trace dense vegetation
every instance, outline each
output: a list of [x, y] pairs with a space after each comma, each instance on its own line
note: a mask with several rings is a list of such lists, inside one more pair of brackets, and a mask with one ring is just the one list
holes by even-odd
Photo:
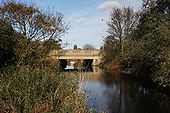
[[[170, 48], [170, 33], [169, 29], [170, 25], [170, 18], [169, 11], [170, 13], [170, 8], [168, 4], [170, 4], [169, 0], [144, 0], [143, 3], [143, 7], [142, 11], [138, 12], [139, 19], [137, 19], [136, 25], [132, 26], [134, 27], [128, 31], [125, 29], [126, 30], [122, 33], [126, 33], [123, 38], [119, 38], [115, 37], [118, 35], [111, 34], [110, 31], [116, 32], [116, 31], [114, 24], [114, 19], [112, 19], [112, 16], [109, 25], [109, 36], [105, 38], [105, 42], [104, 49], [106, 55], [105, 59], [105, 61], [108, 65], [110, 60], [114, 61], [118, 61], [123, 65], [122, 68], [132, 75], [135, 76], [143, 78], [147, 80], [150, 80], [156, 83], [165, 87], [170, 87], [170, 74], [169, 70], [170, 62], [169, 58], [170, 52], [169, 54]], [[136, 20], [136, 18], [132, 16], [131, 20]], [[122, 27], [126, 23], [123, 19], [124, 23], [121, 23]], [[113, 53], [108, 56], [109, 57], [106, 56], [110, 53]], [[129, 17], [127, 16], [122, 16], [122, 18], [125, 17]], [[117, 36], [121, 37], [120, 34]], [[120, 28], [121, 27], [116, 27], [116, 28]], [[118, 9], [114, 9], [114, 11], [116, 10]], [[113, 17], [116, 18], [116, 16]]]
[[3, 3], [0, 7], [0, 12], [1, 28], [0, 26], [1, 32], [1, 44], [0, 42], [1, 58], [3, 62], [2, 67], [4, 63], [5, 63], [4, 67], [10, 60], [4, 56], [12, 56], [7, 54], [13, 54], [19, 65], [32, 65], [32, 66], [38, 63], [39, 63], [40, 59], [45, 58], [48, 54], [50, 50], [55, 49], [59, 49], [61, 40], [60, 38], [61, 34], [65, 33], [68, 28], [68, 26], [63, 20], [63, 15], [59, 13], [55, 14], [45, 11], [41, 11], [33, 5], [28, 5], [23, 3], [19, 3], [13, 1], [9, 2], [11, 1]]
[[0, 112], [37, 112], [70, 112], [85, 112], [86, 110], [87, 105], [85, 101], [85, 95], [77, 92], [78, 87], [78, 83], [76, 83], [76, 79], [70, 76], [66, 75], [62, 73], [56, 73], [55, 71], [38, 69], [35, 70], [31, 68], [32, 69], [22, 69], [21, 71], [21, 68], [11, 67], [11, 68], [7, 70], [3, 77], [0, 78]]
[[66, 33], [69, 27], [67, 23], [64, 22], [63, 15], [60, 13], [52, 13], [49, 11], [44, 11], [37, 8], [33, 5], [31, 5], [24, 3], [16, 2], [12, 0], [12, 1], [3, 2], [0, 6], [0, 112], [65, 112], [85, 112], [87, 105], [85, 99], [85, 95], [77, 91], [79, 87], [78, 86], [77, 77], [72, 77], [61, 73], [58, 62], [48, 57], [49, 52], [54, 49], [61, 49], [61, 40], [60, 38], [62, 34]]

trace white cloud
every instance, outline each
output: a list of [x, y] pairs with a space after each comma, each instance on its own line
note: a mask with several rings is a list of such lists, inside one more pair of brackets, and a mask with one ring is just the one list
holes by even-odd
[[116, 7], [120, 7], [120, 3], [117, 1], [107, 1], [98, 6], [99, 11], [100, 10], [104, 10], [109, 9]]
[[79, 18], [81, 19], [76, 20], [76, 24], [77, 22], [79, 24], [84, 23], [84, 19], [83, 18]]
[[[71, 25], [70, 29], [67, 34], [63, 37], [62, 38], [63, 42], [67, 42], [71, 45], [69, 45], [64, 49], [72, 49], [75, 44], [77, 44], [78, 47], [82, 47], [83, 45], [87, 43], [95, 45], [95, 47], [99, 49], [102, 45], [103, 43], [103, 37], [106, 36], [106, 32], [105, 32], [107, 28], [106, 21], [108, 20], [109, 16], [109, 12], [102, 12], [96, 9], [96, 7], [90, 8], [92, 7], [86, 7], [86, 8], [78, 10], [75, 11], [70, 14], [70, 18], [71, 16], [73, 21], [69, 24]], [[82, 22], [84, 23], [81, 23]]]

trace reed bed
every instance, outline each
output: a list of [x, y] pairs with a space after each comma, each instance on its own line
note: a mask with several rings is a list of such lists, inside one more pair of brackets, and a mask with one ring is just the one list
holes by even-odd
[[22, 112], [36, 113], [45, 112], [50, 112], [65, 113], [63, 112], [74, 113], [95, 112], [95, 110], [93, 109], [87, 109], [88, 106], [87, 101], [87, 95], [81, 92], [80, 91], [79, 82], [78, 77], [74, 76], [74, 77], [64, 73], [48, 70], [38, 69], [32, 69], [30, 68], [24, 69], [13, 67], [12, 67], [8, 69], [4, 75], [0, 77], [0, 113], [11, 112], [15, 113]]

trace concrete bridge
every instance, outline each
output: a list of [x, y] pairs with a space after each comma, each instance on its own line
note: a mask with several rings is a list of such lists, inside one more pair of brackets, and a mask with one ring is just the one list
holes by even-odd
[[93, 65], [99, 65], [101, 63], [102, 59], [102, 51], [98, 50], [53, 50], [55, 51], [51, 51], [49, 55], [51, 57], [55, 59], [64, 60], [74, 60], [78, 59], [83, 60], [93, 60], [92, 66]]

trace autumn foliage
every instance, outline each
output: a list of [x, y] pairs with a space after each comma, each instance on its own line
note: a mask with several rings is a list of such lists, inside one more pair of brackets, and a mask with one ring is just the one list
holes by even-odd
[[[7, 27], [5, 28], [1, 27], [2, 36], [1, 37], [1, 59], [5, 59], [5, 55], [9, 53], [14, 54], [13, 59], [15, 55], [17, 61], [19, 65], [32, 65], [38, 63], [40, 59], [45, 58], [51, 50], [56, 49], [60, 49], [61, 41], [60, 37], [63, 34], [68, 30], [69, 26], [64, 22], [62, 14], [57, 12], [58, 13], [53, 13], [49, 11], [43, 11], [39, 9], [34, 5], [30, 5], [25, 3], [20, 3], [13, 1], [7, 1], [0, 5], [0, 18], [2, 26]], [[6, 61], [10, 59], [6, 59], [6, 60], [3, 61]], [[5, 65], [5, 63], [1, 65]], [[9, 45], [10, 42], [10, 47]], [[12, 55], [7, 55], [10, 56]]]

